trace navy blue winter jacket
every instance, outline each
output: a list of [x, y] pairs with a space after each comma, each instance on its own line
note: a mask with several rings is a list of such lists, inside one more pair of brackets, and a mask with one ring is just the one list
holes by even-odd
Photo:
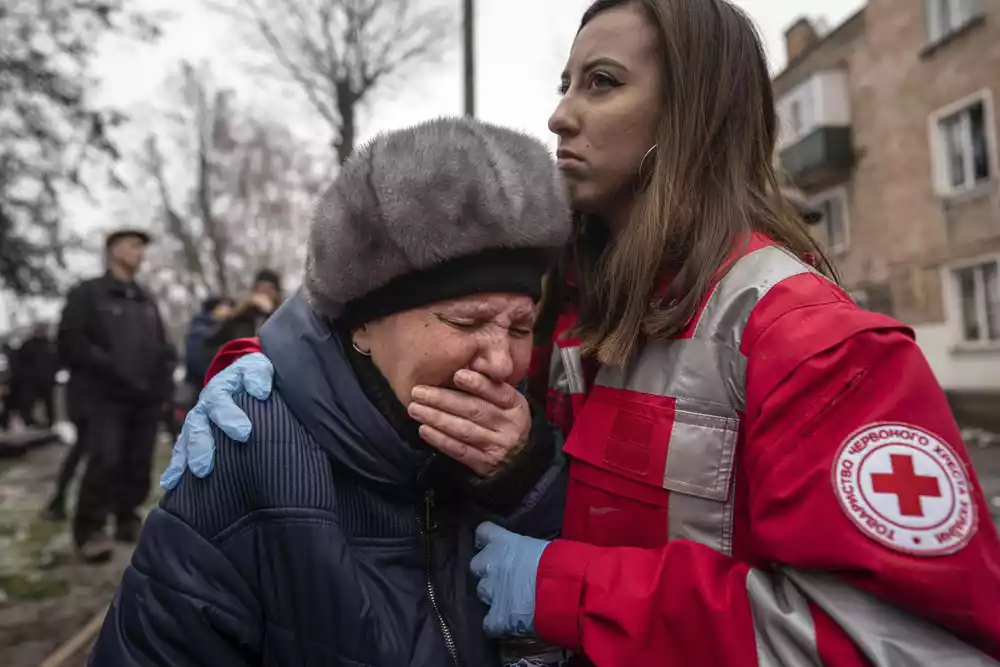
[[[274, 364], [277, 388], [266, 403], [240, 395], [237, 402], [254, 423], [249, 443], [234, 443], [216, 430], [217, 466], [205, 480], [187, 475], [148, 517], [130, 566], [126, 570], [91, 657], [90, 666], [241, 667], [251, 665], [291, 667], [446, 667], [456, 663], [473, 667], [501, 664], [497, 643], [486, 639], [481, 627], [485, 609], [477, 599], [468, 566], [474, 552], [473, 531], [482, 516], [469, 504], [426, 481], [429, 451], [402, 438], [364, 393], [336, 335], [310, 311], [301, 294], [287, 301], [261, 332], [261, 345]], [[564, 474], [554, 465], [506, 522], [511, 529], [543, 537], [555, 534], [561, 522]]]

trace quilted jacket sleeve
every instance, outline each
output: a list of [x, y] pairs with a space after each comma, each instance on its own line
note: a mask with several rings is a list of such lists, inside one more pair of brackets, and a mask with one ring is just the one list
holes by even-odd
[[252, 592], [225, 556], [178, 517], [162, 509], [156, 509], [149, 516], [131, 563], [126, 570], [88, 663], [90, 667], [151, 667], [242, 667], [259, 663], [261, 630], [258, 603]]

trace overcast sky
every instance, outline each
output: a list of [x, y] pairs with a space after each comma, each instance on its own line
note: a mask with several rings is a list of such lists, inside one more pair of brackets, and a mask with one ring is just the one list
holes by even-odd
[[[205, 9], [205, 0], [136, 0], [139, 6], [153, 11], [167, 9], [173, 13], [163, 38], [153, 46], [111, 40], [101, 47], [95, 69], [102, 82], [96, 101], [126, 110], [133, 117], [132, 130], [124, 138], [125, 150], [136, 150], [151, 121], [165, 110], [164, 82], [182, 59], [209, 63], [219, 83], [236, 88], [242, 101], [289, 124], [294, 133], [308, 140], [329, 141], [325, 126], [301, 112], [301, 102], [283, 101], [273, 86], [264, 84], [247, 72], [245, 50], [229, 19]], [[554, 145], [554, 139], [547, 129], [547, 119], [557, 101], [556, 86], [580, 18], [590, 0], [476, 0], [477, 116], [527, 131]], [[404, 83], [377, 93], [362, 114], [360, 132], [362, 141], [376, 131], [405, 126], [431, 117], [462, 112], [462, 73], [460, 63], [460, 31], [456, 28], [453, 49], [439, 62], [427, 65]], [[756, 21], [764, 37], [774, 72], [785, 64], [784, 30], [805, 13], [834, 27], [863, 6], [865, 0], [736, 0]], [[74, 207], [69, 222], [78, 229], [112, 226], [107, 205]], [[455, 5], [456, 22], [462, 5], [461, 0], [422, 0]]]
[[[549, 140], [546, 120], [555, 103], [558, 78], [580, 18], [590, 0], [476, 0], [477, 113], [485, 119], [521, 128]], [[166, 37], [154, 46], [110, 45], [102, 51], [97, 70], [104, 81], [100, 100], [124, 107], [143, 106], [156, 99], [163, 80], [179, 59], [205, 60], [247, 98], [257, 97], [255, 103], [269, 105], [254, 82], [240, 67], [240, 42], [226, 19], [204, 9], [203, 0], [138, 0], [140, 4], [156, 9], [169, 7], [176, 17], [168, 23]], [[453, 52], [441, 62], [427, 67], [405, 87], [379, 96], [364, 123], [363, 133], [401, 126], [438, 115], [462, 112], [461, 68], [458, 53], [460, 39], [457, 29]], [[774, 71], [785, 65], [784, 30], [802, 14], [818, 17], [834, 27], [863, 6], [865, 0], [735, 0], [756, 20], [765, 40]], [[435, 0], [456, 6], [456, 18], [463, 3], [459, 0]]]
[[[163, 84], [183, 60], [209, 63], [217, 81], [237, 90], [240, 99], [262, 113], [287, 121], [294, 133], [308, 140], [329, 141], [326, 127], [299, 112], [271, 86], [264, 85], [246, 70], [245, 50], [228, 19], [205, 9], [205, 0], [136, 0], [139, 7], [154, 11], [168, 9], [172, 14], [162, 39], [152, 46], [111, 40], [100, 45], [94, 73], [102, 80], [94, 101], [125, 110], [134, 119], [122, 137], [122, 148], [130, 154], [139, 150], [142, 137], [169, 106]], [[476, 0], [477, 115], [485, 119], [525, 130], [555, 145], [545, 123], [557, 100], [556, 84], [581, 16], [589, 0]], [[362, 141], [376, 131], [408, 125], [431, 117], [462, 113], [462, 76], [459, 53], [461, 32], [456, 28], [452, 50], [439, 62], [431, 64], [393, 90], [379, 92], [365, 110], [360, 129]], [[783, 31], [804, 13], [834, 27], [863, 6], [865, 0], [736, 0], [756, 21], [764, 37], [773, 71], [781, 70], [785, 62]], [[81, 232], [100, 234], [121, 222], [122, 201], [107, 196], [92, 204], [75, 198], [67, 212], [67, 225]], [[460, 0], [424, 0], [455, 5], [456, 21], [462, 5]], [[0, 330], [6, 325], [5, 309], [0, 301]]]

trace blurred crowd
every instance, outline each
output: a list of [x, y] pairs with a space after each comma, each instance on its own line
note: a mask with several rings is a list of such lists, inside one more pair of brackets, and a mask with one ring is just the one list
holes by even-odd
[[[257, 271], [244, 295], [215, 295], [205, 299], [187, 327], [182, 353], [169, 341], [154, 297], [135, 280], [152, 237], [140, 229], [120, 229], [106, 236], [106, 272], [75, 286], [68, 294], [57, 326], [39, 321], [18, 341], [11, 336], [3, 344], [0, 368], [0, 428], [6, 434], [55, 428], [59, 422], [70, 422], [76, 435], [65, 457], [45, 517], [56, 522], [66, 520], [70, 484], [83, 466], [71, 529], [79, 555], [87, 562], [102, 562], [111, 556], [114, 544], [106, 529], [109, 520], [113, 521], [113, 540], [130, 544], [138, 538], [140, 523], [138, 511], [150, 492], [152, 459], [158, 434], [164, 431], [175, 439], [186, 412], [196, 400], [212, 358], [229, 341], [253, 336], [282, 300], [281, 275], [267, 268]], [[64, 400], [55, 400], [60, 387]]]

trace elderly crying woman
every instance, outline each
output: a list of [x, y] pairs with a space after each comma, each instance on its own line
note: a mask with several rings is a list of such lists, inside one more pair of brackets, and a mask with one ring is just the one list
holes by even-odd
[[[468, 120], [439, 120], [381, 136], [354, 154], [321, 200], [313, 218], [304, 288], [276, 312], [259, 336], [275, 370], [274, 390], [265, 403], [241, 395], [236, 401], [254, 425], [247, 446], [220, 446], [217, 473], [202, 480], [187, 474], [150, 515], [94, 650], [91, 666], [150, 665], [232, 667], [247, 665], [318, 666], [499, 665], [499, 647], [483, 635], [484, 612], [469, 573], [476, 524], [487, 516], [523, 533], [552, 536], [561, 523], [560, 486], [549, 473], [553, 447], [542, 419], [534, 430], [528, 404], [515, 388], [529, 369], [535, 308], [550, 255], [565, 244], [571, 227], [562, 183], [544, 145], [517, 132]], [[413, 393], [436, 394], [450, 415], [475, 414], [483, 426], [455, 425], [441, 413], [438, 427], [419, 425], [406, 410]], [[466, 467], [434, 452], [423, 439], [459, 446], [458, 437], [484, 443]]]

